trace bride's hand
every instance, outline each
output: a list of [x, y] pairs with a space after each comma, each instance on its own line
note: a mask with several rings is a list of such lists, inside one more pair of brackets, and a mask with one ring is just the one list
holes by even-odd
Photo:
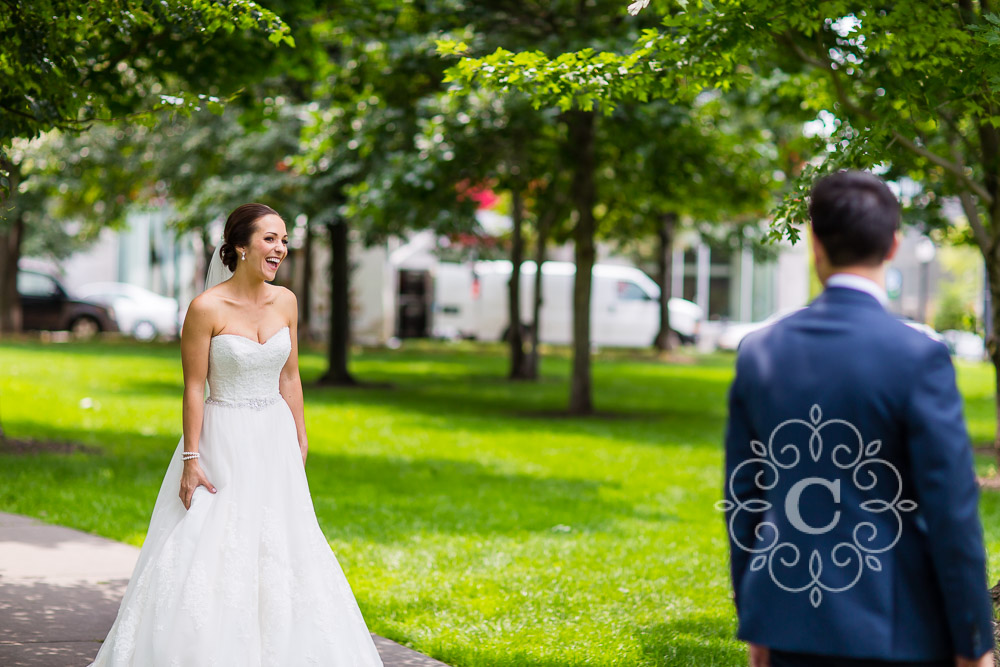
[[205, 486], [212, 494], [216, 493], [216, 489], [213, 484], [209, 481], [202, 470], [198, 461], [196, 459], [184, 462], [184, 468], [181, 480], [179, 496], [186, 510], [190, 508], [191, 503], [194, 492], [198, 486]]

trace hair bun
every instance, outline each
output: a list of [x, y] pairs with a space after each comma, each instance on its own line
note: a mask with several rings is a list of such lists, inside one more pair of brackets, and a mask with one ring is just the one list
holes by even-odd
[[220, 247], [219, 254], [220, 252], [220, 258], [225, 266], [231, 271], [235, 271], [237, 259], [235, 249], [230, 243], [224, 242]]

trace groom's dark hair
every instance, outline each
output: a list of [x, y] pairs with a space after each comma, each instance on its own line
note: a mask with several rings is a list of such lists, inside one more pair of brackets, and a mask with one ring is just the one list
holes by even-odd
[[870, 173], [858, 171], [842, 171], [822, 178], [814, 186], [810, 195], [809, 212], [813, 232], [821, 244], [833, 266], [869, 265], [876, 266], [885, 260], [891, 248], [900, 223], [900, 213], [898, 201], [883, 181]]

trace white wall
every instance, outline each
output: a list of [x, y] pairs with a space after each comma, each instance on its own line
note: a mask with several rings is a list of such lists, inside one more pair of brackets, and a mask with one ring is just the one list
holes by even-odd
[[777, 269], [775, 281], [775, 310], [779, 312], [805, 306], [809, 300], [810, 269], [809, 254], [806, 241], [803, 237], [795, 246], [783, 241], [781, 254], [777, 257]]

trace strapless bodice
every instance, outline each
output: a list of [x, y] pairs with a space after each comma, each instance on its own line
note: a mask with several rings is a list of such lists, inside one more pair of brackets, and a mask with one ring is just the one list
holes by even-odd
[[209, 403], [238, 406], [252, 406], [274, 401], [279, 398], [279, 376], [291, 350], [290, 330], [286, 325], [263, 343], [236, 334], [222, 334], [214, 336], [210, 343], [208, 376], [209, 394]]

